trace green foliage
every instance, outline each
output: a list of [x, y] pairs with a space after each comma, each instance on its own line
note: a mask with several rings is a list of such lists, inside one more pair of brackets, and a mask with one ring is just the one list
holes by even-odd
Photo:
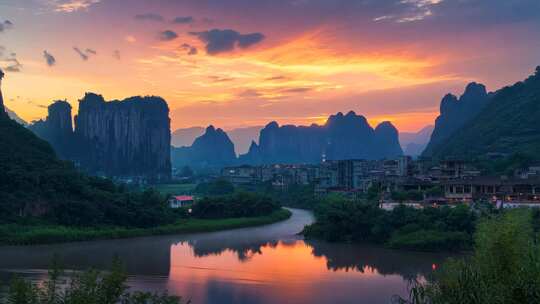
[[254, 193], [242, 192], [238, 192], [231, 195], [219, 196], [212, 196], [206, 197], [196, 202], [193, 206], [192, 211], [193, 216], [198, 218], [211, 219], [229, 218], [240, 217], [252, 217], [268, 215], [280, 209], [280, 204], [268, 196]]
[[191, 183], [179, 183], [177, 184], [161, 184], [153, 186], [154, 189], [163, 195], [172, 195], [189, 194], [193, 193], [196, 187], [196, 185]]
[[449, 207], [416, 209], [402, 205], [397, 207], [392, 211], [386, 211], [379, 208], [377, 204], [365, 202], [356, 202], [337, 197], [331, 197], [319, 204], [315, 210], [316, 222], [305, 228], [304, 233], [307, 237], [313, 237], [335, 242], [372, 242], [383, 243], [391, 247], [421, 250], [459, 250], [465, 248], [470, 244], [476, 220], [474, 213], [466, 205], [461, 205], [454, 208]]
[[108, 179], [87, 176], [77, 171], [71, 163], [58, 160], [49, 144], [38, 138], [28, 130], [2, 115], [0, 119], [0, 178], [0, 223], [18, 223], [33, 219], [40, 219], [52, 224], [71, 226], [80, 226], [113, 225], [129, 227], [149, 227], [173, 222], [173, 215], [167, 207], [166, 199], [153, 190], [141, 192], [127, 192], [124, 187], [116, 185]]
[[201, 183], [194, 189], [197, 194], [209, 196], [215, 196], [228, 195], [234, 193], [235, 189], [234, 185], [228, 181], [224, 179], [219, 179], [206, 183]]
[[524, 165], [523, 158], [535, 161], [540, 161], [540, 124], [537, 123], [540, 116], [540, 75], [537, 73], [524, 81], [502, 89], [496, 92], [487, 106], [469, 123], [456, 132], [446, 141], [433, 148], [433, 156], [440, 159], [451, 156], [464, 159], [479, 160], [489, 152], [502, 153], [513, 155], [509, 160], [497, 162], [491, 169], [498, 172], [503, 172], [509, 168]]
[[296, 184], [288, 186], [286, 189], [277, 189], [273, 188], [271, 184], [266, 183], [257, 188], [257, 192], [270, 196], [281, 204], [281, 205], [296, 208], [307, 209], [309, 210], [314, 209], [318, 202], [318, 200], [315, 196], [314, 191], [314, 185], [296, 185]]
[[49, 271], [48, 279], [42, 284], [34, 284], [17, 277], [13, 279], [8, 291], [4, 297], [3, 302], [9, 304], [115, 304], [119, 303], [124, 304], [178, 304], [182, 303], [181, 298], [176, 296], [170, 296], [166, 293], [162, 294], [155, 294], [139, 292], [129, 293], [126, 283], [127, 277], [119, 261], [114, 261], [111, 271], [105, 273], [101, 273], [95, 270], [89, 270], [85, 272], [73, 274], [70, 278], [64, 279], [64, 274], [57, 266]]
[[48, 226], [8, 225], [0, 226], [0, 244], [27, 245], [95, 240], [104, 239], [114, 239], [158, 235], [215, 231], [248, 227], [270, 224], [284, 220], [291, 216], [291, 212], [285, 209], [280, 209], [267, 215], [255, 217], [234, 218], [220, 219], [180, 219], [173, 224], [147, 228], [100, 227], [80, 227]]
[[401, 300], [402, 303], [429, 304], [453, 304], [500, 303], [511, 304], [540, 302], [540, 246], [538, 242], [540, 219], [538, 211], [524, 209], [506, 212], [493, 218], [481, 220], [475, 235], [475, 241], [474, 254], [468, 258], [448, 261], [437, 271], [432, 279], [426, 283], [415, 285], [411, 294], [423, 294], [423, 297], [412, 297], [408, 300]]

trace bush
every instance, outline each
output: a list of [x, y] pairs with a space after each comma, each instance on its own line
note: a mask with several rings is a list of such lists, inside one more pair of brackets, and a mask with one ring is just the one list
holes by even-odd
[[460, 304], [493, 303], [518, 304], [523, 303], [540, 303], [540, 246], [538, 242], [539, 232], [539, 214], [537, 210], [533, 211], [524, 209], [509, 211], [490, 219], [482, 220], [475, 235], [475, 241], [474, 254], [469, 258], [450, 260], [443, 265], [427, 283], [417, 285], [412, 288], [410, 300], [401, 299], [400, 303], [431, 304]]
[[316, 222], [304, 229], [304, 234], [308, 237], [321, 238], [328, 241], [337, 242], [374, 242], [383, 243], [395, 248], [401, 248], [421, 250], [460, 250], [472, 244], [472, 236], [476, 220], [474, 213], [465, 205], [454, 207], [416, 209], [402, 205], [397, 207], [392, 211], [381, 210], [377, 204], [366, 202], [357, 202], [338, 197], [333, 197], [325, 200], [319, 204], [315, 210]]
[[43, 284], [37, 284], [15, 277], [10, 286], [7, 293], [2, 296], [5, 303], [12, 304], [113, 304], [121, 303], [124, 304], [178, 304], [182, 303], [181, 298], [165, 294], [155, 294], [139, 292], [129, 293], [126, 283], [127, 277], [119, 262], [115, 262], [110, 272], [103, 274], [95, 270], [91, 270], [81, 273], [77, 273], [66, 280], [63, 279], [64, 273], [59, 269], [57, 264], [49, 273], [48, 278]]
[[275, 211], [279, 210], [280, 206], [281, 205], [268, 196], [253, 193], [239, 192], [232, 195], [207, 197], [195, 203], [192, 209], [192, 215], [199, 218], [208, 219], [232, 218], [239, 217], [254, 217], [268, 215]]

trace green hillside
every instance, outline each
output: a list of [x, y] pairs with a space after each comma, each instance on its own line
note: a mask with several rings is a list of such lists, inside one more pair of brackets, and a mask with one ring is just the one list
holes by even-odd
[[540, 160], [540, 67], [538, 67], [535, 74], [524, 81], [502, 89], [496, 92], [491, 101], [480, 113], [476, 118], [457, 131], [445, 142], [433, 148], [433, 156], [439, 159], [443, 158], [454, 157], [466, 159], [484, 159], [490, 153], [500, 153], [511, 155], [519, 154], [531, 160]]
[[87, 176], [78, 172], [71, 163], [58, 160], [50, 145], [37, 137], [30, 131], [10, 119], [5, 115], [0, 115], [0, 223], [10, 223], [35, 220], [58, 224], [83, 226], [98, 225], [113, 225], [145, 227], [165, 223], [169, 217], [166, 204], [161, 196], [151, 191], [140, 193], [127, 192], [121, 187], [106, 179]]

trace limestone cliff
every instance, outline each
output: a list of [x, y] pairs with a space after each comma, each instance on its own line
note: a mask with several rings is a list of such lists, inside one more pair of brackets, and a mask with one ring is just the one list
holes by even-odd
[[435, 128], [433, 132], [429, 143], [423, 153], [424, 156], [432, 156], [434, 150], [437, 150], [438, 146], [442, 145], [458, 130], [473, 120], [490, 101], [492, 95], [488, 94], [484, 85], [473, 82], [467, 85], [466, 89], [459, 99], [455, 95], [447, 94], [442, 100], [440, 106], [440, 114], [436, 120], [435, 124]]
[[234, 145], [226, 133], [221, 129], [217, 129], [213, 126], [209, 126], [203, 135], [195, 139], [193, 145], [189, 147], [173, 148], [171, 152], [174, 166], [178, 168], [185, 166], [190, 166], [198, 169], [205, 168], [217, 168], [233, 164], [236, 160], [235, 150]]
[[240, 163], [253, 164], [294, 163], [317, 163], [325, 159], [333, 160], [348, 159], [374, 159], [393, 158], [403, 153], [399, 144], [398, 133], [392, 124], [388, 122], [383, 123], [374, 129], [369, 125], [366, 118], [351, 111], [345, 115], [341, 112], [329, 117], [325, 125], [297, 126], [288, 125], [280, 127], [276, 122], [269, 123], [260, 133], [259, 146], [253, 142], [248, 153], [240, 157]]
[[5, 116], [7, 115], [5, 110], [3, 98], [1, 87], [2, 80], [4, 76], [4, 72], [0, 69], [0, 116]]
[[76, 146], [73, 132], [72, 117], [71, 111], [72, 109], [71, 105], [66, 101], [56, 101], [48, 107], [48, 115], [46, 119], [34, 122], [29, 128], [31, 130], [37, 135], [51, 144], [59, 157], [65, 159], [71, 159], [76, 156], [74, 150]]
[[171, 174], [170, 145], [171, 140], [170, 129], [169, 109], [167, 103], [160, 97], [134, 97], [119, 101], [106, 102], [102, 96], [91, 93], [87, 93], [79, 103], [79, 112], [75, 119], [75, 135], [81, 148], [79, 160], [82, 166], [91, 172], [104, 174], [108, 176], [125, 177], [139, 177], [154, 180], [164, 180], [169, 179]]

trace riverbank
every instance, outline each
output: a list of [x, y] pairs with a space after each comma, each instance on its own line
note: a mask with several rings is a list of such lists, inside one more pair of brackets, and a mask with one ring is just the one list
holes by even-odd
[[174, 224], [148, 228], [103, 227], [104, 228], [85, 227], [81, 228], [77, 227], [55, 226], [34, 226], [6, 225], [0, 226], [0, 245], [33, 245], [97, 240], [129, 238], [147, 236], [203, 232], [209, 232], [266, 225], [282, 221], [291, 217], [292, 212], [286, 209], [281, 209], [267, 216], [246, 218], [235, 218], [211, 220], [201, 219], [183, 219]]

